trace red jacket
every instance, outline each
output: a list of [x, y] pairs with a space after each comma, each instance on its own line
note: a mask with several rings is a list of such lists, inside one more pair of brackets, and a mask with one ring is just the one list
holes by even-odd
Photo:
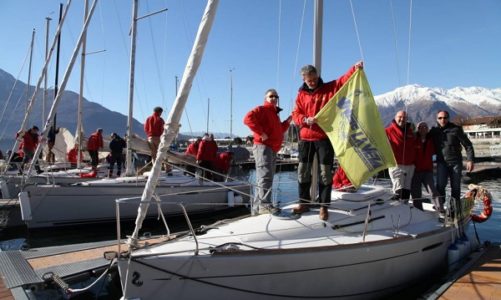
[[185, 152], [186, 155], [197, 156], [198, 152], [199, 144], [202, 142], [198, 141], [194, 141], [196, 142], [191, 143], [187, 148]]
[[416, 145], [416, 138], [412, 129], [409, 123], [406, 124], [406, 135], [404, 138], [404, 129], [400, 128], [394, 119], [389, 126], [385, 130], [394, 154], [397, 164], [406, 165], [412, 165], [415, 163]]
[[213, 162], [216, 161], [217, 157], [217, 153], [218, 147], [215, 141], [203, 140], [200, 144], [198, 150], [198, 152], [196, 158], [198, 160], [205, 161], [209, 161]]
[[433, 172], [433, 164], [432, 157], [435, 153], [435, 147], [432, 139], [427, 136], [423, 143], [420, 138], [417, 138], [416, 145], [416, 149], [415, 172]]
[[[68, 162], [75, 164], [77, 163], [77, 153], [79, 152], [77, 148], [73, 148], [67, 152], [67, 158]], [[83, 155], [81, 151], [80, 153], [80, 161], [84, 160], [83, 159]]]
[[[275, 153], [279, 151], [282, 146], [283, 136], [285, 132], [289, 128], [290, 120], [280, 121], [278, 114], [278, 108], [272, 103], [265, 101], [264, 105], [256, 107], [247, 113], [243, 120], [244, 124], [250, 128], [253, 133], [255, 144], [261, 144], [270, 147]], [[263, 142], [261, 137], [264, 132], [269, 137]]]
[[101, 133], [97, 132], [94, 132], [89, 138], [87, 144], [87, 150], [92, 151], [97, 151], [101, 148], [103, 148], [103, 139]]
[[160, 115], [160, 113], [158, 113], [154, 112], [151, 116], [148, 117], [144, 125], [144, 130], [147, 136], [150, 137], [160, 137], [162, 134], [164, 129], [164, 125], [165, 123], [163, 119]]
[[352, 66], [346, 73], [336, 80], [324, 83], [319, 78], [319, 86], [313, 91], [309, 90], [306, 84], [303, 84], [298, 93], [294, 110], [293, 109], [292, 116], [295, 124], [300, 127], [300, 139], [307, 141], [316, 141], [318, 140], [327, 139], [327, 136], [323, 130], [316, 124], [309, 126], [303, 120], [308, 117], [314, 117], [330, 100], [335, 94], [348, 80], [356, 70], [356, 66]]
[[24, 155], [24, 151], [33, 152], [35, 151], [39, 141], [39, 135], [37, 134], [32, 133], [30, 129], [28, 131], [16, 134], [18, 138], [21, 134], [22, 136], [22, 140], [20, 144], [19, 145], [19, 149], [23, 150]]
[[341, 189], [346, 187], [350, 187], [354, 186], [352, 184], [346, 175], [346, 174], [342, 168], [342, 167], [339, 166], [336, 171], [334, 175], [333, 180], [332, 187], [336, 189]]
[[217, 171], [223, 174], [227, 174], [231, 166], [232, 154], [231, 152], [225, 152], [219, 153], [215, 162], [214, 163], [216, 172]]

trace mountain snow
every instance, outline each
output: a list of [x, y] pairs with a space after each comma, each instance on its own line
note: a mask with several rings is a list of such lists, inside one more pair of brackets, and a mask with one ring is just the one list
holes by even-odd
[[501, 106], [501, 88], [494, 89], [490, 89], [479, 87], [457, 87], [450, 89], [424, 87], [420, 85], [414, 84], [398, 88], [390, 92], [375, 96], [375, 100], [378, 106], [387, 107], [400, 106], [404, 105], [407, 106], [416, 102], [423, 101], [440, 101], [449, 106], [454, 106], [460, 103], [477, 106], [481, 106], [487, 104], [495, 106]]

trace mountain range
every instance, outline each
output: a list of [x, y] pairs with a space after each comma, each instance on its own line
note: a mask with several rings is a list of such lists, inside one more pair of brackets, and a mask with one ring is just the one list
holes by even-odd
[[[430, 125], [435, 125], [435, 118], [437, 110], [449, 110], [452, 120], [458, 117], [462, 119], [485, 116], [501, 116], [501, 88], [491, 89], [479, 87], [458, 87], [450, 89], [424, 87], [419, 85], [408, 85], [375, 97], [384, 126], [389, 124], [398, 110], [406, 110], [411, 121], [416, 122], [425, 121]], [[12, 146], [15, 135], [20, 126], [27, 106], [27, 84], [16, 80], [12, 75], [0, 69], [0, 149], [8, 149]], [[99, 104], [83, 99], [83, 123], [86, 134], [90, 134], [97, 128], [104, 128], [106, 133], [116, 132], [122, 135], [126, 132], [127, 116], [110, 110]], [[76, 116], [78, 94], [71, 91], [65, 91], [57, 112], [57, 126], [68, 128], [71, 132], [75, 132], [77, 115]], [[37, 97], [27, 126], [34, 124], [41, 125], [42, 113], [42, 92]], [[143, 124], [133, 119], [133, 131], [143, 137]], [[53, 99], [55, 90], [49, 89], [47, 99]], [[225, 137], [230, 134], [220, 133], [215, 137]], [[51, 108], [47, 103], [45, 113]], [[30, 85], [30, 92], [34, 92], [34, 87]], [[6, 103], [11, 93], [10, 102]]]

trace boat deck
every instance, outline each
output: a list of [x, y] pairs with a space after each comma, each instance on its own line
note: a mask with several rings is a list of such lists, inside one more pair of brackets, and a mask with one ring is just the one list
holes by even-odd
[[[98, 271], [103, 270], [111, 263], [103, 257], [103, 253], [107, 251], [118, 251], [118, 246], [116, 241], [104, 241], [79, 244], [29, 249], [30, 250], [0, 251], [0, 299], [29, 299], [24, 289], [43, 283], [43, 275], [49, 272], [56, 274], [62, 278], [69, 277], [91, 271]], [[141, 240], [140, 243], [155, 243], [163, 238], [152, 238], [145, 240]], [[128, 247], [124, 244], [120, 250], [125, 252]]]
[[453, 281], [443, 294], [438, 299], [446, 300], [455, 299], [453, 300], [463, 299], [467, 299], [471, 300], [476, 299], [501, 299], [501, 245], [490, 245], [466, 270], [462, 270], [457, 280]]

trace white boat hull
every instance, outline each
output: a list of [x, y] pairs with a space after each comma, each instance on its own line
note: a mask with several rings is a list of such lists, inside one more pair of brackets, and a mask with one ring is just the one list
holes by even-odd
[[[455, 228], [443, 226], [435, 212], [422, 211], [386, 198], [374, 197], [370, 210], [369, 221], [365, 225], [369, 198], [363, 201], [351, 200], [334, 200], [329, 209], [329, 219], [325, 222], [318, 219], [318, 208], [303, 214], [300, 218], [265, 215], [246, 218], [224, 225], [220, 225], [195, 239], [190, 236], [139, 249], [126, 256], [120, 258], [118, 263], [125, 299], [199, 299], [203, 297], [209, 299], [286, 299], [290, 298], [309, 299], [367, 299], [383, 297], [416, 283], [418, 279], [447, 264], [447, 250], [452, 241]], [[368, 191], [379, 195], [378, 188]], [[289, 211], [291, 205], [283, 210]], [[198, 244], [198, 253], [194, 254]]]
[[133, 258], [130, 262], [125, 259], [119, 262], [120, 271], [129, 270], [128, 276], [121, 274], [123, 280], [128, 280], [124, 299], [140, 298], [145, 299], [200, 299], [202, 296], [207, 299], [285, 299], [289, 298], [312, 299], [363, 299], [378, 298], [409, 286], [447, 261], [447, 249], [450, 243], [450, 229], [444, 229], [415, 238], [410, 237], [371, 243], [302, 249], [267, 251], [250, 251], [250, 253], [230, 253], [213, 255], [165, 257]]
[[[71, 186], [38, 185], [25, 187], [28, 197], [20, 197], [21, 209], [24, 214], [24, 221], [29, 228], [34, 228], [77, 225], [91, 223], [113, 222], [117, 219], [116, 206], [116, 199], [137, 197], [120, 205], [120, 218], [125, 220], [136, 218], [140, 197], [144, 189], [144, 182], [132, 183], [86, 185], [87, 183]], [[248, 202], [248, 195], [250, 191], [249, 185], [238, 182], [224, 184], [237, 190], [236, 191], [210, 184], [201, 185], [194, 179], [192, 184], [164, 183], [159, 183], [156, 192], [162, 201], [162, 210], [165, 215], [177, 215], [182, 214], [182, 208], [177, 204], [183, 204], [189, 213], [205, 213], [225, 209], [235, 201], [235, 196], [242, 195], [237, 200]], [[148, 217], [158, 217], [158, 210], [156, 205], [150, 205], [148, 212]]]

